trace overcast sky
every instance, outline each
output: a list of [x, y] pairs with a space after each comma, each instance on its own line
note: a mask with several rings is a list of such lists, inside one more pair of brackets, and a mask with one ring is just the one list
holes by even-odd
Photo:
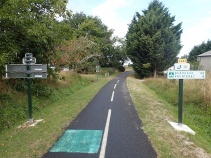
[[[181, 40], [183, 47], [180, 52], [179, 56], [189, 53], [194, 46], [200, 44], [204, 41], [206, 43], [209, 38], [211, 41], [211, 0], [159, 0], [168, 8], [171, 15], [176, 17], [176, 20], [175, 24], [182, 22], [182, 26], [183, 32], [181, 36]], [[111, 29], [115, 30], [114, 34], [120, 37], [124, 37], [126, 34], [128, 29], [128, 25], [131, 21], [136, 11], [142, 14], [142, 10], [147, 9], [148, 5], [153, 0], [69, 0], [68, 7], [74, 13], [79, 12], [83, 12], [88, 15], [98, 16], [102, 21], [106, 25]]]

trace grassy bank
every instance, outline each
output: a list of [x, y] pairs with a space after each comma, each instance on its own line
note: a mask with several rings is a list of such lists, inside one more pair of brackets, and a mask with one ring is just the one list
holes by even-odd
[[[62, 133], [66, 127], [78, 114], [96, 94], [112, 77], [106, 78], [99, 76], [99, 81], [96, 81], [95, 75], [84, 76], [86, 81], [81, 80], [79, 83], [72, 84], [71, 89], [67, 87], [68, 83], [65, 83], [69, 80], [67, 79], [61, 83], [60, 83], [64, 88], [59, 89], [52, 97], [55, 97], [48, 100], [44, 99], [38, 103], [43, 107], [42, 110], [36, 111], [34, 113], [34, 119], [43, 119], [45, 120], [34, 127], [23, 128], [17, 129], [18, 126], [25, 122], [18, 122], [9, 129], [1, 131], [0, 136], [0, 152], [1, 158], [21, 158], [19, 157], [28, 158], [37, 158], [42, 156], [54, 143]], [[87, 86], [87, 80], [92, 81]], [[83, 85], [86, 84], [86, 86]]]
[[[49, 81], [50, 80], [38, 80], [36, 79], [32, 80], [31, 88], [33, 107], [33, 112], [39, 111], [44, 108], [48, 106], [53, 102], [57, 101], [62, 97], [70, 94], [90, 84], [90, 80], [82, 78], [82, 77], [75, 73], [69, 72], [62, 72], [59, 79], [57, 81], [53, 80]], [[28, 106], [27, 84], [26, 80], [20, 79], [12, 79], [10, 80], [5, 80], [1, 84], [1, 88], [4, 83], [5, 85], [5, 90], [0, 89], [0, 131], [12, 127], [17, 121], [24, 120], [28, 118], [28, 110], [27, 106]]]
[[[169, 98], [173, 97], [173, 95], [176, 95], [176, 99], [178, 94], [176, 90], [170, 90], [165, 92], [157, 87], [165, 87], [157, 80], [148, 80], [144, 81], [136, 79], [131, 76], [127, 80], [130, 93], [140, 117], [143, 122], [143, 129], [148, 135], [159, 157], [166, 158], [172, 157], [177, 158], [189, 157], [194, 158], [207, 158], [211, 157], [210, 152], [211, 154], [211, 149], [210, 138], [205, 132], [210, 126], [202, 129], [201, 126], [198, 126], [196, 116], [201, 117], [205, 116], [200, 113], [198, 116], [197, 110], [192, 107], [186, 106], [185, 109], [185, 116], [184, 123], [193, 129], [197, 134], [194, 136], [190, 134], [182, 132], [178, 132], [173, 129], [167, 121], [172, 121], [177, 122], [177, 106], [175, 106], [177, 101], [170, 100]], [[188, 115], [189, 111], [194, 112], [194, 117], [190, 117], [191, 114]], [[209, 120], [210, 120], [209, 114], [205, 117]], [[175, 82], [171, 84], [176, 84]], [[168, 95], [164, 94], [168, 93]], [[203, 124], [203, 122], [200, 123]]]

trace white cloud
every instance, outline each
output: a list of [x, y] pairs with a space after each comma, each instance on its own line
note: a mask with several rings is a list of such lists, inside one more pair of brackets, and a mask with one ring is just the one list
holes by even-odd
[[194, 0], [196, 3], [201, 4], [206, 3], [211, 1], [209, 0]]
[[[194, 46], [201, 44], [204, 40], [205, 42], [209, 39], [211, 39], [211, 10], [210, 12], [211, 3], [209, 3], [211, 0], [179, 0], [175, 2], [167, 0], [163, 0], [164, 4], [168, 7], [170, 7], [170, 13], [176, 16], [177, 22], [183, 22], [182, 26], [183, 32], [181, 36], [181, 40], [183, 47], [180, 53], [180, 56], [184, 55], [189, 53]], [[71, 5], [69, 4], [70, 9], [73, 9], [73, 11], [83, 11], [89, 15], [98, 16], [102, 21], [106, 25], [111, 29], [115, 29], [114, 35], [121, 37], [125, 36], [128, 30], [128, 25], [131, 21], [136, 11], [142, 14], [142, 9], [147, 9], [148, 5], [152, 0], [103, 0], [103, 3], [99, 4], [100, 2], [99, 0], [97, 4], [97, 2], [93, 0], [70, 0]]]
[[206, 14], [211, 15], [211, 11], [206, 11]]
[[181, 54], [180, 55], [188, 54], [194, 46], [201, 44], [204, 40], [205, 43], [208, 39], [211, 39], [211, 17], [205, 17], [192, 23], [192, 26], [191, 26], [184, 28], [183, 33], [181, 38], [183, 46], [185, 47], [181, 50]]
[[114, 29], [115, 30], [114, 34], [119, 36], [120, 37], [124, 37], [128, 29], [127, 24], [129, 21], [123, 17], [120, 17], [118, 13], [119, 8], [120, 9], [124, 9], [124, 7], [126, 7], [130, 6], [130, 3], [128, 3], [132, 0], [106, 0], [105, 2], [95, 7], [92, 11], [92, 15], [96, 15], [102, 19], [103, 23], [105, 23], [110, 29]]
[[68, 0], [67, 8], [73, 11], [73, 13], [79, 12], [83, 12], [87, 14], [89, 13], [89, 10], [91, 6], [85, 1], [87, 0]]
[[100, 11], [97, 13], [104, 11], [102, 10], [107, 10], [114, 11], [119, 8], [122, 7], [126, 6], [127, 5], [129, 1], [127, 0], [114, 0], [116, 1], [112, 0], [106, 0], [106, 1], [95, 7], [93, 10]]

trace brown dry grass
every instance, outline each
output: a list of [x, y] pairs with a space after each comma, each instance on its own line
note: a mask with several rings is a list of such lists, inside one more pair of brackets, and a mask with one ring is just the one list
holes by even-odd
[[164, 101], [158, 98], [154, 92], [148, 88], [139, 80], [132, 77], [128, 77], [127, 81], [129, 90], [134, 103], [136, 107], [138, 113], [143, 123], [143, 128], [145, 132], [149, 137], [159, 157], [164, 157], [168, 158], [170, 157], [181, 158], [185, 157], [192, 158], [207, 158], [211, 157], [211, 155], [205, 152], [205, 150], [195, 145], [190, 139], [190, 135], [186, 133], [180, 132], [175, 131], [167, 121], [177, 121], [172, 111], [173, 109]]

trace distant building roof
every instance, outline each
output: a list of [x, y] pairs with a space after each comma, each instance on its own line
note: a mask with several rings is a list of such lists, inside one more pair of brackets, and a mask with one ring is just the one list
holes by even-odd
[[211, 56], [211, 50], [209, 51], [208, 51], [199, 55], [198, 56], [198, 57]]

